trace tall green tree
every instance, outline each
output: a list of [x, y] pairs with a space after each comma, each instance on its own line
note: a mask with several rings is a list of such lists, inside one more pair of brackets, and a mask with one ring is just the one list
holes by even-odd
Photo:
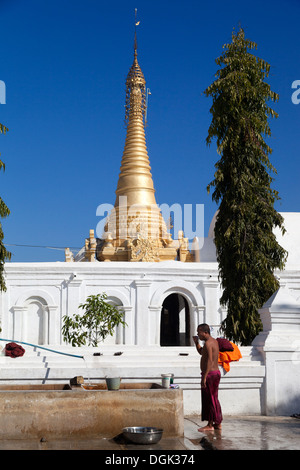
[[[0, 222], [0, 291], [5, 291], [6, 287], [4, 275], [4, 265], [6, 260], [11, 258], [11, 253], [7, 251], [3, 242], [4, 236], [2, 225]], [[10, 213], [10, 211], [0, 196], [0, 218], [6, 218]], [[0, 133], [5, 133], [9, 130], [5, 126], [0, 123]], [[2, 168], [5, 172], [5, 165], [0, 159], [0, 171]]]
[[212, 117], [206, 141], [208, 146], [215, 138], [220, 157], [215, 166], [214, 180], [207, 187], [209, 193], [213, 189], [212, 198], [219, 206], [215, 226], [215, 242], [219, 267], [219, 274], [222, 287], [221, 305], [227, 306], [227, 316], [222, 325], [222, 329], [228, 338], [243, 345], [249, 345], [262, 328], [258, 310], [279, 287], [278, 282], [274, 274], [275, 268], [283, 269], [287, 254], [277, 241], [272, 229], [279, 227], [284, 234], [283, 218], [274, 208], [275, 201], [279, 199], [278, 192], [270, 188], [273, 180], [272, 174], [277, 172], [268, 158], [272, 151], [264, 139], [272, 134], [267, 120], [279, 117], [269, 105], [270, 101], [276, 102], [279, 97], [264, 80], [269, 75], [270, 65], [250, 52], [257, 48], [257, 44], [245, 38], [244, 29], [232, 33], [232, 42], [224, 45], [222, 55], [215, 60], [219, 68], [216, 73], [214, 82], [204, 91], [205, 95], [212, 98], [212, 106], [210, 110]]

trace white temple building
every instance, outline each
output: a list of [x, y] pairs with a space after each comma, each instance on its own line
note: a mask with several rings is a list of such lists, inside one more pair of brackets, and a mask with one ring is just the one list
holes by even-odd
[[[112, 373], [120, 375], [124, 381], [160, 381], [162, 373], [174, 373], [174, 381], [184, 391], [184, 410], [187, 415], [200, 412], [200, 381], [199, 356], [193, 344], [192, 337], [196, 332], [197, 325], [204, 322], [210, 324], [213, 336], [217, 336], [220, 324], [227, 312], [220, 306], [220, 287], [214, 242], [214, 218], [206, 238], [190, 251], [184, 233], [179, 233], [177, 241], [172, 239], [155, 200], [154, 189], [146, 146], [144, 127], [145, 97], [145, 80], [137, 61], [137, 49], [135, 40], [134, 61], [127, 78], [127, 95], [126, 102], [127, 132], [114, 208], [108, 218], [102, 238], [96, 238], [93, 229], [79, 254], [75, 256], [67, 249], [65, 262], [45, 263], [6, 263], [5, 270], [7, 291], [1, 293], [1, 347], [10, 341], [26, 343], [24, 356], [13, 359], [2, 354], [0, 358], [0, 382], [29, 383], [68, 382], [72, 377], [80, 375], [95, 382]], [[299, 412], [300, 406], [300, 213], [283, 213], [286, 235], [277, 234], [278, 242], [289, 252], [285, 271], [275, 273], [280, 279], [280, 288], [261, 310], [264, 329], [256, 338], [252, 346], [241, 347], [242, 359], [231, 363], [229, 372], [223, 372], [220, 387], [220, 400], [224, 414], [287, 414]], [[63, 316], [78, 313], [78, 307], [89, 295], [105, 292], [110, 302], [122, 308], [127, 326], [121, 327], [98, 348], [74, 348], [64, 343], [61, 332]], [[127, 205], [121, 206], [126, 197]], [[133, 206], [136, 212], [129, 212]]]

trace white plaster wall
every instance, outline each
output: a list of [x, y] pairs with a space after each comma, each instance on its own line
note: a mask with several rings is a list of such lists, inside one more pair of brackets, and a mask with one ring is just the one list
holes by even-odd
[[90, 295], [105, 291], [109, 298], [123, 307], [125, 311], [125, 319], [128, 325], [122, 333], [118, 332], [114, 338], [108, 338], [107, 343], [117, 342], [132, 345], [159, 345], [160, 316], [162, 304], [165, 298], [172, 293], [182, 294], [188, 301], [193, 335], [198, 323], [205, 321], [213, 325], [219, 324], [219, 315], [217, 269], [216, 263], [183, 263], [175, 261], [158, 263], [13, 263], [6, 264], [6, 279], [7, 291], [1, 294], [1, 316], [2, 334], [9, 338], [26, 341], [26, 318], [29, 299], [39, 297], [48, 316], [47, 325], [46, 344], [62, 344], [61, 331], [63, 315], [71, 315], [80, 311], [79, 306]]
[[[95, 377], [121, 367], [122, 372], [131, 379], [159, 380], [161, 372], [176, 372], [180, 386], [184, 389], [186, 414], [199, 411], [199, 358], [192, 347], [175, 349], [159, 347], [160, 312], [163, 301], [169, 294], [175, 292], [181, 294], [187, 299], [190, 310], [192, 330], [200, 323], [205, 322], [217, 329], [227, 312], [219, 306], [220, 290], [217, 265], [214, 258], [212, 224], [207, 243], [203, 245], [199, 263], [184, 263], [173, 261], [158, 263], [59, 263], [7, 263], [5, 267], [7, 291], [0, 294], [1, 337], [18, 341], [26, 341], [30, 336], [30, 326], [27, 321], [28, 307], [33, 299], [41, 299], [40, 306], [45, 312], [44, 331], [44, 342], [58, 350], [67, 350], [61, 336], [62, 316], [76, 312], [80, 303], [84, 302], [88, 295], [105, 291], [113, 301], [123, 306], [128, 327], [117, 331], [113, 337], [108, 339], [103, 347], [110, 348], [124, 349], [128, 352], [117, 359], [110, 356], [100, 371], [91, 353], [84, 365], [80, 359], [67, 359], [48, 354], [44, 356], [32, 355], [27, 351], [25, 356], [16, 360], [0, 356], [1, 376], [4, 380], [23, 381], [67, 380], [76, 375], [84, 375], [87, 369]], [[288, 213], [284, 215], [287, 234], [278, 240], [289, 252], [288, 264], [284, 271], [276, 273], [284, 290], [272, 298], [261, 312], [265, 330], [256, 339], [251, 351], [246, 350], [244, 357], [231, 371], [222, 378], [220, 388], [220, 399], [223, 404], [224, 413], [289, 413], [287, 402], [299, 408], [300, 366], [299, 354], [300, 346], [300, 248], [298, 243], [300, 226], [300, 213]], [[186, 351], [188, 355], [184, 358], [179, 356], [179, 351]]]

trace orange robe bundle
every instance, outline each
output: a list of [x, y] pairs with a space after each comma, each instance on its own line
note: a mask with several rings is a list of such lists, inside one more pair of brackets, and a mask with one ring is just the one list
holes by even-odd
[[233, 346], [233, 351], [222, 351], [224, 352], [219, 351], [218, 363], [223, 367], [227, 373], [230, 369], [230, 362], [235, 361], [237, 361], [242, 358], [242, 356], [238, 346], [231, 342], [229, 343]]

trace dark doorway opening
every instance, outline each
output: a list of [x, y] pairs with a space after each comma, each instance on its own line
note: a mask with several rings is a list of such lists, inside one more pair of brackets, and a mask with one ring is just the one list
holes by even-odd
[[175, 293], [169, 295], [164, 301], [162, 306], [161, 315], [160, 342], [160, 346], [190, 346], [190, 315], [188, 303], [184, 296]]

